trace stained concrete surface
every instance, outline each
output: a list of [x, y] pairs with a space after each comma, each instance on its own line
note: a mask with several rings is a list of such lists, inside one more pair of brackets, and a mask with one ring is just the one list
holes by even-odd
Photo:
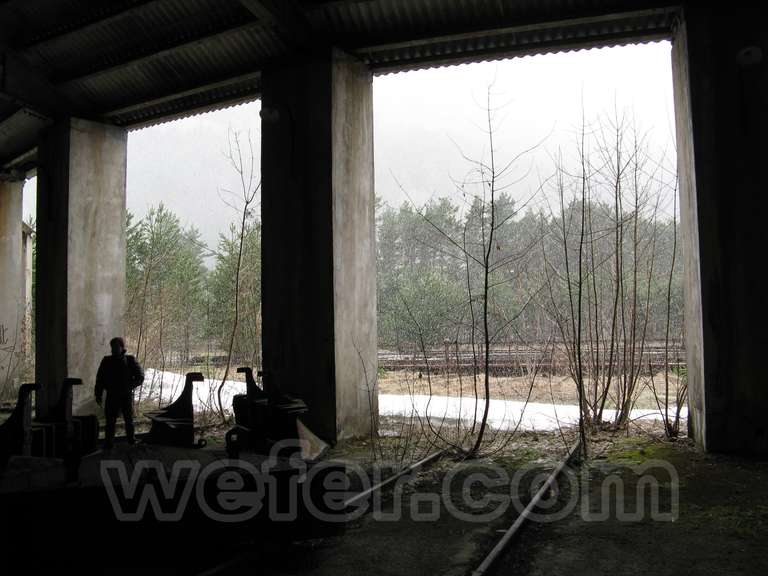
[[[583, 470], [590, 480], [588, 493], [592, 511], [598, 508], [603, 478], [617, 474], [625, 480], [624, 504], [627, 511], [635, 511], [638, 477], [632, 470], [653, 461], [669, 462], [680, 476], [679, 515], [674, 522], [645, 519], [634, 522], [618, 521], [612, 512], [606, 521], [583, 521], [580, 515], [581, 498], [574, 511], [556, 522], [528, 522], [489, 574], [552, 575], [608, 574], [615, 575], [768, 574], [768, 484], [768, 463], [698, 453], [686, 439], [675, 444], [644, 436], [623, 437], [607, 435], [594, 444], [591, 461], [575, 474], [579, 479]], [[405, 518], [397, 522], [377, 522], [370, 514], [345, 527], [340, 533], [296, 542], [260, 543], [236, 567], [259, 565], [266, 574], [336, 575], [359, 574], [383, 575], [408, 574], [470, 575], [518, 515], [512, 506], [506, 514], [487, 524], [474, 524], [461, 521], [443, 512], [437, 522], [418, 522]], [[410, 487], [411, 493], [428, 493], [440, 490], [440, 478], [456, 464], [448, 464], [423, 476]], [[670, 481], [659, 467], [650, 471], [660, 482], [660, 512], [671, 510]], [[553, 511], [562, 510], [571, 493], [568, 483], [562, 483]], [[484, 466], [481, 462], [457, 464], [468, 473]], [[533, 464], [531, 471], [546, 472], [553, 462]], [[519, 462], [507, 460], [500, 462], [513, 474]], [[522, 481], [520, 494], [525, 502], [531, 485]]]
[[283, 391], [302, 398], [309, 407], [306, 424], [327, 442], [369, 434], [372, 414], [376, 414], [376, 397], [369, 394], [377, 371], [376, 328], [375, 235], [373, 164], [373, 101], [372, 74], [362, 63], [336, 49], [318, 50], [308, 60], [289, 62], [262, 71], [262, 227], [264, 370], [274, 378]]
[[40, 143], [37, 194], [36, 281], [35, 324], [46, 328], [36, 330], [36, 381], [44, 387], [35, 399], [38, 416], [43, 418], [58, 401], [61, 383], [65, 377], [82, 378], [83, 385], [73, 389], [75, 413], [87, 414], [96, 411], [93, 388], [99, 360], [109, 352], [108, 341], [115, 336], [122, 335], [125, 293], [125, 193], [127, 134], [125, 129], [80, 119], [60, 120], [42, 134]]
[[[493, 572], [497, 574], [558, 575], [609, 574], [613, 576], [632, 575], [738, 575], [768, 574], [768, 463], [699, 453], [684, 442], [677, 445], [654, 443], [610, 451], [606, 458], [591, 462], [589, 466], [591, 481], [590, 498], [598, 495], [601, 479], [628, 465], [641, 465], [651, 459], [660, 459], [672, 463], [680, 478], [679, 517], [675, 522], [660, 522], [647, 518], [638, 522], [620, 522], [614, 516], [603, 522], [586, 522], [576, 513], [561, 521], [549, 524], [530, 524]], [[634, 509], [638, 478], [628, 475], [625, 493], [627, 509]]]
[[[591, 511], [599, 510], [604, 478], [618, 475], [626, 482], [622, 500], [629, 511], [635, 510], [638, 479], [633, 468], [660, 461], [672, 465], [680, 481], [678, 517], [672, 522], [646, 517], [638, 521], [620, 521], [615, 518], [615, 498], [608, 519], [590, 522], [581, 517], [579, 505], [556, 522], [532, 522], [525, 525], [490, 574], [570, 575], [591, 574], [631, 575], [768, 574], [768, 484], [768, 463], [699, 453], [686, 439], [673, 444], [652, 436], [603, 434], [592, 441], [590, 462], [574, 472], [577, 484], [563, 482], [544, 519], [563, 509], [574, 485], [579, 495], [586, 477]], [[407, 480], [402, 487], [403, 516], [395, 521], [382, 521], [369, 513], [346, 524], [273, 523], [257, 526], [147, 523], [119, 526], [121, 537], [127, 537], [142, 553], [122, 568], [132, 574], [138, 565], [171, 567], [175, 554], [180, 574], [346, 575], [351, 574], [388, 575], [413, 574], [470, 575], [517, 516], [517, 508], [509, 505], [503, 514], [486, 522], [471, 522], [448, 513], [444, 499], [436, 509], [426, 502], [435, 495], [449, 494], [454, 503], [467, 491], [460, 481], [477, 472], [487, 473], [491, 460], [462, 461], [446, 459]], [[86, 513], [103, 495], [82, 488], [78, 490], [48, 491], [23, 504], [25, 522], [53, 521], [64, 524], [78, 516], [86, 521], [86, 533], [110, 524], [107, 517]], [[517, 470], [527, 470], [515, 488], [524, 504], [533, 488], [554, 465], [559, 436], [525, 433], [512, 453], [492, 459], [513, 477]], [[669, 472], [658, 467], [650, 470], [661, 486], [660, 511], [667, 512], [673, 502]], [[110, 553], [98, 549], [92, 557], [72, 561], [84, 573], [114, 572], [115, 568], [98, 565]], [[333, 451], [334, 458], [345, 452], [349, 460], [363, 462], [369, 449], [363, 441], [351, 449]], [[208, 450], [180, 453], [170, 450], [164, 458], [206, 459], [215, 456]], [[421, 502], [421, 511], [438, 510], [438, 518], [413, 518], [414, 496]], [[397, 500], [389, 488], [382, 493], [382, 511], [391, 512]], [[145, 446], [124, 453], [132, 459], [147, 456]], [[502, 482], [491, 490], [496, 494], [511, 493], [510, 483]], [[443, 480], [453, 473], [457, 479], [444, 491]], [[469, 489], [476, 498], [484, 492], [475, 485]], [[164, 558], [160, 565], [154, 556], [159, 550]]]
[[764, 223], [768, 207], [768, 178], [765, 166], [768, 115], [764, 114], [768, 82], [768, 70], [763, 55], [768, 37], [762, 2], [745, 2], [730, 11], [710, 2], [685, 2], [683, 15], [673, 37], [673, 69], [680, 198], [682, 262], [685, 274], [685, 332], [692, 431], [699, 445], [711, 451], [768, 456], [768, 431], [765, 418], [768, 396], [764, 378], [764, 354], [768, 339], [764, 327], [768, 318], [764, 286], [750, 263], [764, 261], [768, 230]]
[[[255, 547], [235, 566], [222, 574], [235, 574], [246, 566], [259, 566], [262, 574], [277, 575], [295, 575], [302, 574], [340, 576], [361, 574], [386, 576], [430, 574], [452, 576], [467, 574], [478, 564], [500, 535], [499, 531], [511, 524], [518, 515], [513, 505], [508, 507], [505, 514], [489, 522], [471, 522], [451, 514], [445, 504], [433, 505], [430, 500], [442, 494], [442, 482], [447, 472], [457, 473], [457, 481], [451, 483], [451, 500], [466, 511], [470, 510], [460, 505], [461, 491], [461, 479], [486, 470], [486, 463], [457, 463], [448, 461], [418, 476], [404, 487], [402, 498], [396, 500], [388, 490], [382, 500], [382, 511], [391, 512], [396, 508], [392, 505], [399, 500], [403, 502], [401, 519], [394, 521], [379, 520], [370, 513], [344, 526], [335, 534], [325, 534], [313, 539], [293, 542], [263, 542]], [[437, 520], [419, 519], [411, 514], [416, 503], [422, 513], [436, 510]], [[493, 490], [502, 493], [505, 487], [501, 486]], [[535, 475], [527, 475], [527, 480], [533, 480]]]
[[22, 182], [0, 182], [0, 387], [4, 386], [7, 379], [16, 384], [20, 375], [23, 325], [25, 308], [24, 295], [24, 268], [22, 258]]

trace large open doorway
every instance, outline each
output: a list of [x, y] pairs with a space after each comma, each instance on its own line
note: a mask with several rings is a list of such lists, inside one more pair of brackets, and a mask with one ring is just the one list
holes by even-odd
[[378, 251], [379, 385], [384, 427], [400, 427], [405, 417], [411, 434], [433, 436], [469, 451], [496, 449], [518, 430], [556, 430], [581, 423], [583, 429], [624, 428], [655, 420], [667, 436], [685, 435], [687, 388], [683, 286], [670, 42], [661, 42], [468, 65], [379, 77], [375, 83]]
[[255, 102], [129, 132], [128, 143], [125, 332], [128, 347], [144, 367], [147, 376], [134, 398], [139, 411], [147, 412], [174, 400], [182, 390], [187, 372], [201, 372], [206, 380], [195, 385], [193, 400], [199, 425], [218, 425], [231, 416], [233, 395], [245, 391], [240, 366], [261, 370], [261, 335], [260, 102]]

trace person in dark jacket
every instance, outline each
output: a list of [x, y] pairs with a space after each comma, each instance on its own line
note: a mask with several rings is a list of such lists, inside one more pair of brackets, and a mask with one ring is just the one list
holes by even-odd
[[121, 413], [124, 420], [126, 435], [130, 443], [134, 443], [133, 404], [133, 389], [141, 385], [144, 379], [144, 371], [134, 356], [127, 355], [124, 340], [117, 336], [110, 341], [111, 355], [103, 357], [96, 376], [95, 394], [97, 403], [101, 406], [103, 394], [106, 390], [107, 395], [104, 407], [106, 420], [105, 433], [105, 449], [111, 448], [113, 443], [117, 418]]

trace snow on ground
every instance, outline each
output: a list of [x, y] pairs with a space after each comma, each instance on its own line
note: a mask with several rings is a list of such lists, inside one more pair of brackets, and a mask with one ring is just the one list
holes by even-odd
[[[149, 399], [164, 406], [175, 400], [180, 394], [184, 386], [185, 375], [167, 371], [161, 371], [148, 368], [145, 372], [145, 379], [141, 392], [141, 400]], [[195, 382], [193, 390], [193, 405], [196, 412], [214, 409], [218, 406], [217, 391], [222, 380], [207, 379], [202, 382]], [[245, 393], [246, 387], [245, 382], [226, 380], [222, 392], [222, 401], [225, 411], [231, 411], [232, 399], [235, 394]], [[134, 398], [139, 399], [138, 388]]]
[[[579, 420], [579, 407], [575, 405], [559, 405], [513, 401], [490, 399], [488, 422], [492, 428], [508, 430], [514, 429], [519, 423], [519, 430], [556, 430], [560, 426], [577, 424]], [[428, 415], [432, 418], [460, 419], [471, 422], [475, 412], [475, 403], [473, 398], [418, 395], [414, 396], [381, 394], [379, 398], [379, 414], [390, 416]], [[661, 420], [661, 413], [657, 410], [632, 410], [631, 420], [650, 419]], [[485, 404], [481, 399], [477, 404], [477, 420], [481, 419]], [[615, 410], [605, 410], [605, 419], [612, 419], [615, 415]], [[687, 418], [687, 409], [683, 408], [681, 412], [681, 418]], [[670, 407], [672, 413], [675, 407]]]
[[[488, 422], [492, 428], [510, 430], [519, 425], [519, 430], [556, 430], [560, 426], [577, 424], [579, 419], [579, 409], [577, 405], [558, 405], [505, 400], [491, 399], [489, 409]], [[471, 422], [475, 412], [474, 398], [416, 395], [412, 396], [402, 395], [379, 394], [379, 415], [394, 416], [428, 415], [432, 418], [460, 419]], [[177, 398], [184, 386], [185, 375], [166, 371], [147, 369], [140, 399], [160, 400], [160, 405], [168, 404]], [[194, 384], [193, 401], [195, 411], [211, 410], [217, 407], [217, 390], [222, 381], [207, 379]], [[227, 380], [222, 391], [222, 400], [225, 410], [231, 411], [233, 395], [245, 392], [245, 382]], [[662, 420], [659, 410], [632, 410], [631, 415], [632, 420], [643, 419]], [[481, 418], [484, 407], [484, 401], [477, 402], [477, 420]], [[605, 419], [612, 419], [616, 412], [612, 410], [605, 410]], [[683, 408], [680, 416], [687, 419], [687, 408]], [[672, 405], [669, 412], [674, 413]]]

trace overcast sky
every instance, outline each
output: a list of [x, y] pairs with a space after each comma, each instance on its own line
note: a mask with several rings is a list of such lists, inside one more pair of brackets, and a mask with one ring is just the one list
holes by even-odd
[[[551, 156], [559, 149], [572, 150], [576, 128], [581, 124], [582, 104], [588, 120], [617, 111], [632, 115], [658, 148], [674, 154], [674, 116], [669, 42], [538, 56], [380, 76], [374, 79], [376, 191], [388, 204], [396, 206], [410, 198], [421, 204], [433, 196], [449, 195], [453, 189], [452, 181], [463, 177], [469, 168], [461, 153], [477, 158], [488, 150], [483, 107], [488, 85], [493, 83], [494, 107], [502, 106], [495, 136], [497, 156], [502, 160], [544, 139], [535, 159], [539, 170], [546, 171]], [[250, 132], [259, 153], [259, 101], [212, 113], [204, 114], [129, 133], [127, 199], [128, 209], [140, 217], [152, 206], [162, 202], [179, 215], [185, 225], [195, 224], [209, 243], [236, 218], [234, 211], [225, 204], [226, 189], [236, 188], [236, 178], [226, 158], [228, 129]], [[34, 180], [25, 187], [25, 214], [34, 211]]]

